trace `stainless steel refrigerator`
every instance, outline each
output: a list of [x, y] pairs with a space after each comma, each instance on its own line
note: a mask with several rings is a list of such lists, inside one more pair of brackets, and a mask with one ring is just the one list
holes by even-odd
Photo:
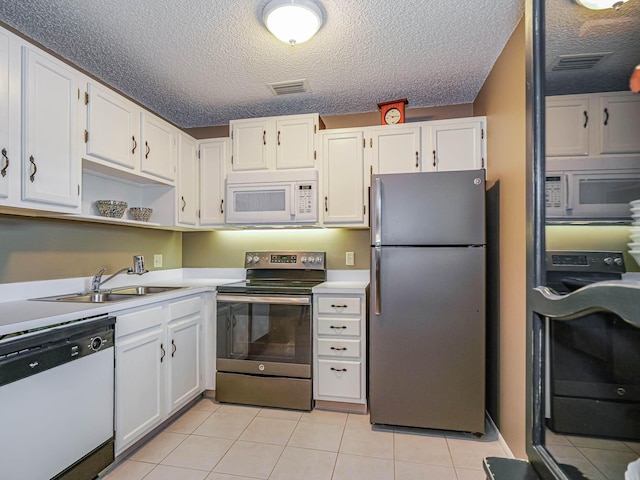
[[371, 192], [371, 267], [369, 337], [369, 398], [371, 423], [484, 433], [485, 397], [485, 185], [484, 170], [373, 175]]

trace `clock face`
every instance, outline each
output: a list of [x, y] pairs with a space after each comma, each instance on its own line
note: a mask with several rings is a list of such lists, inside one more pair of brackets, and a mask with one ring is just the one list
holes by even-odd
[[384, 119], [385, 119], [385, 123], [390, 124], [395, 124], [399, 122], [401, 118], [401, 114], [398, 108], [390, 108], [386, 113]]

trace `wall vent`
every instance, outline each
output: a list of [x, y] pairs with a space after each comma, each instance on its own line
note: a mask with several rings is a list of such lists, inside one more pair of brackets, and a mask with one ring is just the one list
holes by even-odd
[[302, 79], [302, 80], [287, 81], [283, 82], [279, 82], [267, 84], [270, 89], [275, 96], [279, 96], [284, 95], [298, 93], [305, 93], [310, 92], [310, 89], [307, 80]]
[[552, 68], [553, 71], [563, 71], [580, 70], [591, 69], [598, 65], [601, 61], [613, 52], [606, 52], [604, 53], [592, 53], [568, 55], [560, 55], [557, 62]]

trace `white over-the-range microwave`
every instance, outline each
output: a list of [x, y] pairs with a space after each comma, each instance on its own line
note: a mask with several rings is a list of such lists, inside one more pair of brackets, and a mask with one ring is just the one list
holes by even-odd
[[228, 173], [226, 181], [226, 223], [243, 225], [300, 224], [313, 224], [318, 222], [317, 204], [318, 200], [318, 172], [314, 170], [295, 170], [295, 171], [248, 173], [239, 172], [235, 173]]
[[630, 202], [640, 198], [640, 157], [620, 157], [614, 158], [591, 157], [587, 158], [561, 158], [546, 159], [545, 188], [546, 219], [551, 222], [584, 221], [627, 222], [631, 220]]

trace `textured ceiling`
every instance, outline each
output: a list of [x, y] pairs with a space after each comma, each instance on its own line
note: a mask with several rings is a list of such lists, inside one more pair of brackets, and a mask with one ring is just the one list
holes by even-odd
[[[316, 36], [308, 42], [292, 47], [276, 40], [263, 26], [261, 16], [266, 0], [0, 0], [0, 20], [13, 27], [121, 91], [179, 126], [190, 127], [226, 124], [230, 119], [315, 112], [325, 115], [374, 111], [378, 102], [407, 97], [411, 108], [470, 103], [475, 97], [523, 13], [525, 0], [457, 0], [441, 1], [419, 0], [320, 0], [326, 21]], [[301, 79], [308, 80], [311, 92], [274, 97], [266, 83]]]
[[[546, 94], [551, 95], [629, 90], [629, 77], [635, 66], [640, 64], [640, 0], [631, 0], [623, 5], [618, 11], [612, 10], [592, 11], [580, 6], [573, 0], [545, 0], [546, 36]], [[611, 52], [591, 70], [553, 72], [551, 68], [557, 63], [559, 55], [590, 54]]]

